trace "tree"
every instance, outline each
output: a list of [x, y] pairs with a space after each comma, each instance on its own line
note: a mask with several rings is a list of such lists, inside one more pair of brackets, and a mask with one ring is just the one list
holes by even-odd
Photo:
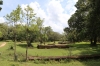
[[67, 28], [64, 29], [65, 33], [66, 31], [67, 33], [68, 39], [72, 41], [72, 40], [75, 41], [82, 41], [86, 39], [87, 38], [86, 34], [87, 36], [86, 31], [87, 31], [86, 24], [86, 18], [88, 14], [88, 10], [86, 9], [88, 9], [87, 4], [88, 6], [88, 0], [78, 0], [78, 1], [75, 6], [77, 9], [73, 15], [72, 15], [68, 21], [69, 26], [67, 31], [66, 30]]
[[[99, 33], [100, 35], [100, 28], [99, 30], [100, 26], [100, 17], [99, 19], [100, 15], [100, 8], [99, 10], [100, 3], [99, 5], [100, 0], [89, 0], [89, 7], [91, 7], [87, 10], [89, 10], [89, 13], [87, 17], [87, 30], [89, 34], [89, 36], [91, 43], [92, 46], [96, 46], [97, 42], [97, 38], [100, 37]], [[91, 31], [91, 29], [92, 29], [92, 30]]]
[[21, 17], [20, 18], [21, 12], [21, 7], [18, 5], [16, 9], [14, 10], [9, 14], [8, 14], [5, 16], [6, 20], [12, 23], [13, 29], [14, 41], [14, 60], [16, 61], [17, 60], [16, 47], [16, 39], [17, 35], [16, 28], [17, 30], [16, 26], [18, 21], [20, 21]]
[[76, 11], [71, 17], [68, 21], [70, 32], [71, 33], [75, 32], [74, 36], [75, 35], [74, 39], [76, 36], [76, 40], [79, 41], [81, 40], [82, 41], [86, 39], [90, 40], [92, 46], [96, 46], [97, 41], [97, 37], [98, 39], [100, 37], [99, 32], [100, 34], [100, 28], [99, 30], [100, 26], [100, 21], [99, 23], [100, 20], [99, 15], [100, 17], [100, 12], [99, 5], [100, 7], [99, 0], [78, 0], [78, 1], [75, 6], [76, 6], [77, 10]]
[[3, 34], [0, 30], [0, 40], [2, 40]]
[[69, 27], [65, 27], [67, 28], [64, 28], [64, 32], [66, 33], [65, 37], [66, 35], [66, 40], [71, 41], [69, 42], [73, 42], [77, 41], [76, 35], [77, 37], [76, 30], [74, 29], [70, 29]]
[[17, 34], [17, 41], [25, 41], [25, 26], [24, 26], [20, 24], [16, 25], [17, 30], [16, 28]]
[[45, 46], [45, 42], [49, 39], [48, 38], [45, 27], [42, 27], [41, 31], [37, 32], [40, 34], [38, 34], [38, 38], [40, 42], [40, 44], [44, 43]]
[[31, 41], [29, 40], [31, 36], [30, 32], [31, 33], [32, 26], [34, 26], [35, 22], [35, 13], [34, 13], [32, 8], [28, 5], [27, 6], [24, 10], [23, 13], [23, 22], [26, 22], [25, 29], [26, 27], [26, 40], [28, 47], [29, 47], [33, 46], [31, 45]]
[[25, 28], [26, 36], [27, 47], [26, 48], [26, 62], [28, 59], [27, 60], [28, 52], [28, 47], [33, 47], [31, 43], [32, 43], [33, 39], [34, 41], [37, 35], [38, 30], [37, 23], [35, 15], [36, 15], [33, 10], [28, 4], [27, 6], [23, 11], [23, 18], [24, 22], [26, 22]]
[[50, 36], [51, 41], [53, 41], [55, 45], [55, 41], [56, 41], [60, 40], [61, 36], [58, 32], [55, 32], [53, 31]]
[[50, 26], [46, 26], [48, 27], [45, 27], [45, 32], [48, 38], [48, 41], [53, 41], [51, 39], [51, 35], [53, 31], [51, 27]]
[[44, 19], [43, 21], [40, 17], [38, 19], [37, 17], [36, 23], [37, 21], [38, 33], [38, 37], [37, 37], [41, 45], [43, 42], [45, 41], [43, 41], [45, 32], [43, 27], [43, 23]]
[[85, 36], [86, 30], [85, 26], [86, 27], [85, 23], [86, 24], [87, 8], [86, 9], [87, 5], [87, 1], [85, 0], [80, 0], [76, 3], [75, 7], [76, 5], [77, 10], [76, 11], [71, 17], [68, 21], [68, 23], [72, 31], [77, 32], [75, 34], [77, 38], [76, 37], [76, 41], [81, 41], [85, 39], [86, 37]]
[[8, 29], [7, 31], [8, 28], [8, 25], [4, 23], [0, 23], [0, 40], [6, 40], [8, 35], [8, 31], [7, 33]]

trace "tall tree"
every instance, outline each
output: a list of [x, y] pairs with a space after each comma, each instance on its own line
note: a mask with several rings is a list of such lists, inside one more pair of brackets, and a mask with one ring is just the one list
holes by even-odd
[[97, 37], [98, 39], [100, 37], [99, 33], [100, 33], [99, 27], [100, 29], [100, 22], [98, 21], [100, 21], [99, 17], [100, 15], [100, 11], [99, 6], [100, 6], [99, 2], [100, 0], [78, 0], [78, 1], [75, 6], [76, 6], [77, 10], [76, 11], [71, 17], [68, 21], [69, 27], [72, 34], [74, 30], [75, 32], [75, 37], [73, 38], [77, 37], [76, 40], [83, 40], [87, 39], [91, 41], [91, 45], [94, 46], [96, 46], [97, 41]]
[[50, 26], [46, 26], [48, 27], [45, 27], [45, 32], [48, 38], [48, 41], [53, 41], [51, 39], [51, 35], [53, 31], [51, 27]]
[[88, 8], [89, 12], [89, 13], [87, 17], [87, 28], [89, 35], [89, 36], [91, 43], [92, 46], [96, 46], [97, 42], [97, 39], [100, 35], [99, 36], [100, 32], [100, 28], [99, 30], [100, 26], [100, 17], [99, 19], [100, 15], [100, 8], [99, 10], [100, 5], [100, 3], [99, 5], [100, 0], [89, 0], [89, 10]]
[[43, 43], [43, 39], [44, 35], [43, 37], [44, 33], [44, 29], [43, 24], [44, 19], [43, 21], [39, 16], [36, 21], [37, 22], [38, 32], [38, 39], [41, 45]]
[[26, 51], [26, 62], [28, 59], [27, 60], [28, 52], [28, 47], [33, 47], [31, 43], [32, 43], [32, 41], [36, 38], [37, 30], [37, 24], [35, 19], [36, 19], [35, 15], [37, 15], [33, 12], [35, 11], [28, 5], [27, 6], [23, 11], [23, 18], [24, 22], [26, 22], [25, 28], [26, 30], [26, 40], [27, 44]]
[[32, 46], [30, 40], [29, 41], [30, 37], [31, 34], [29, 33], [31, 32], [31, 28], [33, 25], [34, 23], [35, 25], [35, 14], [32, 8], [28, 5], [27, 6], [23, 11], [23, 15], [24, 19], [23, 17], [24, 22], [26, 22], [25, 29], [26, 27], [26, 39], [28, 47], [31, 47]]
[[12, 23], [13, 29], [14, 41], [14, 60], [16, 61], [17, 60], [16, 47], [16, 39], [17, 35], [16, 32], [17, 34], [16, 29], [17, 29], [16, 26], [18, 21], [20, 21], [21, 17], [20, 18], [21, 11], [21, 7], [18, 5], [16, 9], [14, 10], [9, 14], [8, 14], [5, 16], [6, 20]]
[[[88, 0], [78, 0], [78, 1], [75, 6], [77, 9], [74, 14], [71, 16], [70, 19], [68, 20], [68, 24], [69, 24], [69, 30], [66, 31], [66, 29], [65, 29], [65, 32], [67, 32], [67, 35], [69, 35], [69, 38], [71, 40], [73, 39], [74, 41], [81, 41], [84, 40], [86, 38], [86, 17], [88, 13], [88, 10], [87, 9]], [[70, 31], [69, 31], [70, 30]]]

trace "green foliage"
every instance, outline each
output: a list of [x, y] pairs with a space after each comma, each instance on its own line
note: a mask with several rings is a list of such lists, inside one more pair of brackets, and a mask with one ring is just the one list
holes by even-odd
[[0, 38], [4, 36], [3, 35], [1, 31], [0, 34]]
[[5, 40], [9, 37], [7, 37], [8, 35], [8, 31], [7, 33], [8, 29], [7, 31], [8, 27], [7, 24], [3, 23], [0, 23], [0, 40]]
[[80, 41], [85, 39], [87, 37], [84, 37], [86, 32], [85, 31], [85, 20], [86, 22], [85, 18], [87, 14], [85, 13], [87, 12], [86, 7], [87, 1], [83, 0], [79, 0], [76, 4], [77, 5], [75, 5], [77, 9], [75, 13], [72, 15], [68, 21], [70, 31], [71, 35], [71, 38], [72, 36], [75, 41]]
[[[16, 49], [16, 44], [17, 36], [16, 38], [17, 34], [17, 33], [16, 29], [17, 30], [16, 26], [19, 20], [20, 22], [21, 19], [21, 7], [18, 5], [16, 9], [11, 12], [11, 13], [6, 15], [5, 17], [8, 22], [9, 20], [9, 23], [13, 23], [9, 25], [12, 25], [12, 30], [11, 34], [13, 37], [12, 38], [14, 41], [14, 60], [16, 61], [17, 60]], [[10, 32], [10, 31], [9, 30], [9, 32]]]
[[[100, 19], [99, 18], [100, 14], [100, 10], [98, 6], [100, 6], [99, 2], [98, 4], [99, 0], [93, 1], [95, 0], [90, 0], [92, 1], [89, 0], [89, 3], [90, 8], [88, 9], [89, 11], [89, 15], [88, 13], [87, 19], [88, 23], [87, 24], [87, 28], [89, 35], [89, 37], [91, 41], [91, 45], [96, 45], [97, 39], [98, 38], [100, 38], [100, 34], [99, 36], [100, 30], [99, 31], [100, 25]], [[92, 28], [92, 32], [91, 30]]]
[[100, 34], [99, 36], [100, 30], [99, 31], [100, 25], [100, 19], [99, 18], [100, 14], [100, 10], [98, 6], [100, 6], [99, 2], [98, 4], [99, 0], [78, 0], [78, 1], [75, 6], [77, 9], [73, 15], [72, 15], [68, 21], [69, 27], [67, 27], [63, 30], [65, 31], [67, 35], [67, 39], [70, 41], [74, 40], [75, 41], [79, 41], [90, 40], [91, 41], [91, 45], [96, 46], [97, 40], [97, 38], [100, 38]]
[[36, 15], [34, 12], [34, 11], [28, 4], [27, 7], [22, 11], [23, 15], [23, 22], [26, 22], [25, 26], [23, 26], [25, 29], [24, 33], [25, 31], [24, 36], [24, 37], [27, 43], [27, 44], [29, 47], [32, 46], [31, 44], [35, 39], [37, 35], [38, 29], [38, 27], [35, 15]]

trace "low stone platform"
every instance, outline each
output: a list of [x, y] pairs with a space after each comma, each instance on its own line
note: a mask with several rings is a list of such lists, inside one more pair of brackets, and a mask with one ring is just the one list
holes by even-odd
[[32, 56], [28, 57], [28, 60], [44, 60], [48, 61], [49, 60], [53, 60], [57, 61], [67, 59], [96, 59], [100, 58], [100, 54], [96, 54], [94, 55], [86, 55], [74, 56]]

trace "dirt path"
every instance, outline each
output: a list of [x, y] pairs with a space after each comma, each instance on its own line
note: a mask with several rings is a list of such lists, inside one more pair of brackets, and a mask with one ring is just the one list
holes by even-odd
[[0, 46], [1, 47], [5, 46], [6, 44], [6, 42], [3, 42]]

